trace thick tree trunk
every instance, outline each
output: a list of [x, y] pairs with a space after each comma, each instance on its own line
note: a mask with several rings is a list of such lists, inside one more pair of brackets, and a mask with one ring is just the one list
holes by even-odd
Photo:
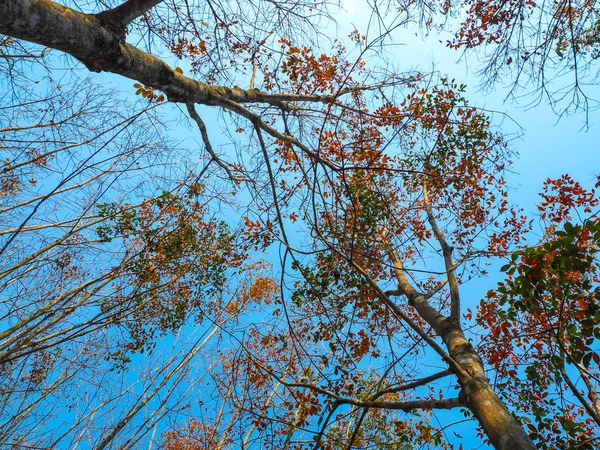
[[511, 450], [532, 449], [536, 448], [522, 427], [513, 416], [492, 388], [484, 372], [482, 361], [464, 335], [460, 329], [452, 328], [442, 332], [442, 337], [447, 346], [450, 355], [469, 376], [458, 376], [463, 388], [464, 397], [467, 405], [479, 422], [493, 446], [499, 450]]

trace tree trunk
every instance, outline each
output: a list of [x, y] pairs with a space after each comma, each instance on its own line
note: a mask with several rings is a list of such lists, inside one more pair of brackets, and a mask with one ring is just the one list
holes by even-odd
[[529, 437], [492, 388], [484, 372], [482, 360], [477, 354], [460, 329], [451, 328], [442, 332], [442, 336], [451, 356], [468, 375], [457, 375], [462, 385], [464, 398], [467, 405], [479, 422], [494, 448], [501, 450], [507, 450], [536, 449]]
[[414, 307], [418, 313], [444, 341], [449, 355], [458, 367], [451, 368], [455, 373], [462, 387], [462, 393], [467, 406], [478, 420], [489, 440], [497, 450], [532, 450], [537, 449], [520, 424], [507, 408], [492, 388], [484, 372], [483, 362], [473, 347], [465, 337], [459, 325], [454, 323], [429, 304], [429, 300], [411, 285], [406, 277], [398, 259], [394, 256], [394, 265], [400, 289], [407, 296], [410, 305]]

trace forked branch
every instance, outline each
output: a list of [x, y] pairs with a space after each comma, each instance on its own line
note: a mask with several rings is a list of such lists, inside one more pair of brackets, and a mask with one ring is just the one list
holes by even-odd
[[128, 0], [120, 5], [112, 9], [97, 14], [96, 17], [102, 22], [116, 28], [123, 28], [128, 24], [151, 9], [164, 0]]
[[447, 274], [447, 279], [450, 291], [451, 304], [449, 321], [456, 327], [460, 327], [460, 298], [458, 284], [455, 273], [455, 267], [452, 258], [453, 248], [448, 243], [443, 233], [438, 226], [431, 204], [426, 182], [423, 182], [423, 199], [428, 221], [436, 238], [441, 246], [445, 267]]

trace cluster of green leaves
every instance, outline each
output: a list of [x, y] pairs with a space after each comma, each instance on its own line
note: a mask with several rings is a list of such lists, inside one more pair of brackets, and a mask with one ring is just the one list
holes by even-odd
[[121, 209], [116, 202], [109, 202], [96, 205], [98, 216], [107, 220], [96, 228], [96, 232], [101, 242], [110, 242], [114, 237], [127, 235], [132, 230], [136, 229], [139, 224], [139, 219], [134, 208], [128, 209]]
[[562, 344], [567, 346], [570, 356], [575, 363], [581, 363], [587, 368], [592, 358], [599, 364], [600, 359], [589, 346], [600, 337], [600, 286], [595, 278], [594, 266], [599, 264], [595, 257], [600, 250], [600, 221], [590, 220], [581, 225], [574, 225], [569, 222], [565, 223], [563, 230], [555, 231], [556, 238], [536, 247], [530, 247], [514, 253], [511, 257], [512, 264], [505, 265], [500, 270], [513, 277], [497, 289], [499, 305], [507, 307], [499, 312], [499, 319], [514, 321], [523, 313], [540, 316], [549, 321], [548, 325], [564, 336]]
[[[491, 334], [483, 344], [485, 355], [498, 371], [498, 386], [508, 402], [524, 414], [521, 419], [525, 422], [531, 438], [542, 448], [595, 448], [594, 440], [587, 440], [594, 435], [593, 422], [583, 406], [574, 401], [580, 388], [593, 400], [595, 393], [594, 382], [589, 381], [598, 378], [600, 326], [600, 263], [597, 258], [600, 251], [600, 221], [595, 217], [578, 225], [565, 221], [562, 229], [554, 231], [552, 238], [537, 246], [526, 248], [512, 254], [509, 262], [500, 269], [509, 277], [480, 304], [478, 323], [490, 330]], [[575, 386], [574, 380], [580, 380], [581, 386]]]

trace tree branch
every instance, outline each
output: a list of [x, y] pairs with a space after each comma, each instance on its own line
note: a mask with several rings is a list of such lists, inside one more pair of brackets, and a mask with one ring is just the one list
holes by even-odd
[[[450, 409], [466, 405], [462, 397], [446, 399], [431, 400], [397, 401], [358, 400], [341, 396], [331, 391], [309, 383], [305, 383], [287, 382], [278, 376], [273, 372], [259, 363], [260, 367], [276, 379], [276, 381], [287, 387], [310, 389], [328, 397], [333, 398], [335, 403], [352, 405], [357, 407], [398, 410], [408, 412], [415, 409]], [[375, 397], [379, 397], [379, 392]]]
[[400, 410], [405, 412], [409, 412], [415, 409], [452, 409], [458, 407], [465, 406], [465, 402], [460, 398], [455, 398], [432, 400], [419, 400], [398, 402], [378, 401], [361, 401], [350, 399], [343, 399], [338, 402], [342, 404], [349, 404], [363, 408], [371, 408], [395, 410]]
[[398, 282], [398, 290], [402, 292], [408, 298], [409, 304], [415, 308], [419, 314], [433, 329], [439, 336], [443, 337], [444, 333], [443, 328], [447, 319], [435, 308], [431, 306], [426, 297], [414, 288], [407, 278], [401, 261], [393, 250], [389, 248], [388, 253], [392, 263], [395, 276]]
[[412, 382], [408, 383], [398, 386], [388, 388], [378, 392], [377, 394], [378, 396], [383, 395], [389, 393], [394, 393], [414, 389], [450, 375], [452, 375], [452, 371], [447, 369], [423, 378], [415, 380]]
[[450, 292], [450, 313], [449, 320], [455, 327], [460, 327], [460, 298], [458, 284], [455, 274], [455, 268], [452, 259], [452, 254], [453, 248], [448, 243], [444, 235], [438, 226], [433, 212], [428, 193], [426, 182], [423, 182], [423, 199], [429, 223], [436, 238], [441, 246], [443, 256], [445, 265]]
[[164, 0], [127, 0], [122, 4], [112, 9], [104, 11], [95, 15], [100, 22], [112, 28], [122, 29], [136, 18], [148, 11]]
[[[222, 161], [220, 157], [215, 153], [209, 138], [205, 124], [195, 109], [194, 105], [190, 103], [186, 104], [187, 110], [190, 116], [196, 123], [200, 132], [202, 140], [205, 146], [206, 150], [210, 155], [212, 160], [216, 162], [226, 173], [230, 180], [236, 183], [245, 179], [243, 177], [235, 176], [228, 165]], [[250, 179], [245, 181], [251, 181]]]

